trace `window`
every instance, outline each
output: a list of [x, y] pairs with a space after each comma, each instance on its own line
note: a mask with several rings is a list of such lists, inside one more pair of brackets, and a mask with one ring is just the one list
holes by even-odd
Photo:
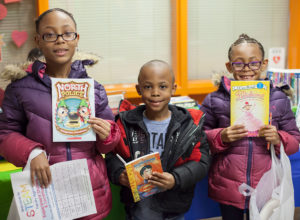
[[79, 51], [90, 52], [102, 57], [99, 63], [88, 70], [90, 75], [102, 84], [134, 83], [137, 81], [137, 77], [140, 67], [145, 63], [153, 59], [161, 59], [171, 63], [171, 2], [168, 0], [121, 0], [92, 0], [88, 1], [76, 0], [69, 0], [65, 1], [57, 0], [51, 0], [49, 3], [49, 8], [53, 8], [57, 7], [65, 9], [73, 14], [78, 26], [78, 33], [80, 34]]
[[264, 47], [266, 54], [266, 58], [268, 58], [268, 50], [272, 47], [285, 47], [287, 52], [288, 41], [289, 11], [289, 1], [283, 0], [253, 0], [249, 1], [231, 0], [188, 0], [188, 71], [189, 79], [210, 79], [213, 72], [221, 72], [226, 70], [225, 64], [228, 60], [227, 53], [230, 46], [238, 37], [241, 33], [245, 33], [261, 42]]

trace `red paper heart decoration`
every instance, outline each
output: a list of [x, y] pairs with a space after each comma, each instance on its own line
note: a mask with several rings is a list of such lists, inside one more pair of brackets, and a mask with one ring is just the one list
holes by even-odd
[[280, 56], [275, 56], [274, 55], [273, 60], [275, 64], [279, 63], [280, 59]]
[[12, 32], [11, 36], [15, 44], [19, 47], [21, 47], [26, 41], [28, 37], [28, 35], [26, 31], [18, 31], [16, 30]]
[[20, 2], [22, 0], [4, 0], [5, 5], [6, 4], [11, 3]]
[[7, 13], [7, 8], [2, 4], [0, 4], [0, 20], [1, 20], [6, 17]]

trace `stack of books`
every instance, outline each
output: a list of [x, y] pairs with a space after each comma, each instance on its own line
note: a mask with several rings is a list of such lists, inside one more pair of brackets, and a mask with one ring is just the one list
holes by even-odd
[[300, 69], [269, 69], [267, 72], [267, 77], [272, 80], [272, 81], [275, 86], [282, 83], [288, 85], [293, 89], [294, 97], [295, 98], [291, 99], [291, 103], [292, 109], [295, 115], [298, 128], [300, 128]]
[[199, 109], [199, 106], [196, 100], [193, 99], [188, 96], [179, 96], [175, 97], [172, 97], [170, 101], [170, 105], [171, 104], [181, 107], [189, 109]]

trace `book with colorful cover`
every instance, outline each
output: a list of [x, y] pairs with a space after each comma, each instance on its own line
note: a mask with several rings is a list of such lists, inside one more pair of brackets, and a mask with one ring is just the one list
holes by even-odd
[[231, 81], [230, 111], [230, 116], [231, 126], [237, 124], [243, 124], [248, 131], [248, 137], [257, 137], [259, 129], [261, 126], [269, 124], [269, 107], [270, 85], [270, 81]]
[[155, 152], [138, 158], [125, 164], [125, 166], [130, 185], [134, 200], [136, 202], [140, 201], [142, 199], [146, 198], [159, 192], [160, 192], [160, 188], [157, 187], [152, 184], [148, 183], [147, 177], [152, 174], [153, 171], [163, 173], [160, 157], [158, 152]]
[[94, 86], [94, 79], [78, 79], [56, 78], [52, 78], [52, 117], [53, 139], [54, 142], [66, 142], [89, 141], [95, 141], [96, 137], [95, 133], [87, 121], [91, 116], [95, 116], [95, 109]]

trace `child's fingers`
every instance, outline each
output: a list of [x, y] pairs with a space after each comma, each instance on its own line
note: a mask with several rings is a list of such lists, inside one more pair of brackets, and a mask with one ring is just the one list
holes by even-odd
[[233, 133], [228, 135], [228, 139], [230, 142], [235, 141], [247, 136], [248, 134], [247, 130], [245, 133], [245, 131], [241, 131], [241, 133]]
[[151, 183], [158, 186], [164, 186], [166, 183], [166, 179], [162, 176], [164, 175], [156, 175], [152, 174], [150, 178], [148, 179], [149, 183]]
[[158, 187], [165, 189], [166, 188], [165, 185], [167, 185], [163, 182], [162, 182], [155, 180], [149, 180], [148, 182]]
[[46, 170], [42, 170], [41, 173], [43, 184], [44, 187], [47, 187], [49, 183], [48, 174], [47, 176]]
[[157, 172], [153, 172], [151, 176], [151, 180], [153, 178], [159, 178], [164, 179], [165, 177], [166, 176], [162, 173]]
[[37, 177], [38, 181], [42, 187], [44, 184], [43, 185], [43, 180], [42, 175], [40, 171], [39, 171], [35, 172], [35, 173]]
[[52, 179], [51, 170], [50, 172], [50, 167], [48, 167], [48, 169], [47, 167], [45, 171], [47, 176], [48, 181], [48, 185], [51, 183]]
[[124, 170], [120, 175], [119, 180], [120, 184], [126, 186], [126, 187], [130, 188], [130, 184], [128, 178], [126, 170]]
[[94, 130], [98, 135], [101, 140], [102, 140], [106, 139], [109, 135], [110, 134], [110, 130], [107, 129], [102, 127], [95, 124], [93, 125], [92, 126]]
[[92, 124], [96, 124], [101, 127], [105, 128], [110, 129], [111, 125], [109, 122], [100, 118], [92, 117], [94, 118], [90, 118], [88, 121], [88, 123]]
[[247, 136], [248, 134], [248, 132], [243, 125], [236, 125], [229, 127], [222, 130], [221, 133], [221, 138], [223, 142], [232, 142], [240, 139]]
[[240, 124], [237, 124], [232, 126], [231, 125], [230, 130], [245, 130], [245, 126]]
[[149, 183], [153, 184], [161, 188], [165, 189], [169, 189], [173, 188], [175, 184], [175, 180], [173, 175], [167, 172], [162, 173], [154, 172], [153, 173], [149, 179]]
[[266, 127], [260, 130], [259, 132], [259, 136], [264, 137], [267, 142], [271, 142], [273, 144], [279, 144], [280, 142], [280, 138], [278, 133], [276, 127], [272, 126], [268, 127]]
[[229, 128], [228, 130], [227, 128], [227, 135], [229, 136], [231, 135], [244, 134], [248, 132], [242, 124], [242, 126], [238, 125], [234, 125], [237, 127], [233, 127], [235, 126]]
[[277, 128], [275, 126], [271, 125], [263, 125], [261, 128], [260, 126], [259, 133], [271, 132], [274, 131], [272, 132], [277, 132]]
[[30, 174], [31, 172], [31, 179], [32, 185], [35, 185], [35, 171], [33, 170], [31, 170]]

